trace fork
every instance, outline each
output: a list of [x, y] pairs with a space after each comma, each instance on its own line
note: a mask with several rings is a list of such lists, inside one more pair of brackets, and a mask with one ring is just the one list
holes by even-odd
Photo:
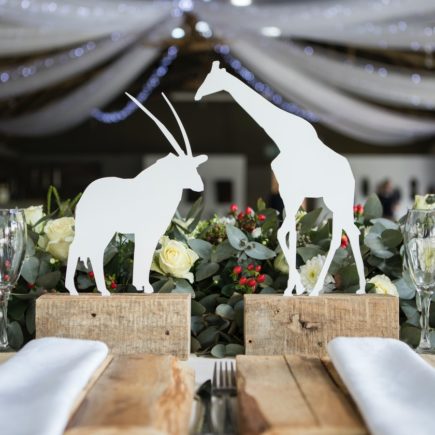
[[212, 395], [224, 400], [224, 419], [223, 434], [230, 434], [235, 432], [235, 425], [233, 421], [231, 405], [231, 397], [236, 396], [237, 392], [236, 387], [236, 379], [234, 366], [234, 362], [216, 362], [214, 366], [212, 384]]

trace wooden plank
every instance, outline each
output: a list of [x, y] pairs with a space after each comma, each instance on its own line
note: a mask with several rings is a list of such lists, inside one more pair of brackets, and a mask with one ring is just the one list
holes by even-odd
[[303, 296], [291, 297], [284, 297], [280, 295], [258, 295], [245, 295], [244, 302], [245, 312], [244, 323], [246, 355], [268, 355], [299, 354], [322, 357], [327, 355], [326, 345], [333, 338], [339, 336], [369, 336], [399, 338], [399, 301], [397, 297], [372, 294], [361, 296], [345, 294], [329, 294], [316, 297]]
[[164, 354], [173, 355], [186, 360], [190, 353], [190, 323], [191, 303], [189, 294], [154, 294], [148, 295], [127, 293], [123, 294], [114, 294], [109, 297], [103, 297], [97, 294], [82, 294], [78, 296], [71, 296], [67, 294], [56, 293], [44, 295], [36, 300], [36, 338], [49, 336], [88, 339], [104, 341], [109, 347], [112, 354]]
[[242, 434], [277, 433], [268, 431], [291, 427], [292, 429], [304, 427], [317, 427], [315, 418], [300, 391], [294, 378], [291, 373], [283, 356], [252, 357], [241, 355], [237, 357], [237, 378], [239, 427]]
[[334, 382], [323, 365], [319, 358], [296, 355], [286, 355], [285, 358], [292, 373], [303, 395], [313, 412], [320, 427], [338, 433], [365, 435], [367, 431], [363, 422], [355, 407]]
[[121, 435], [126, 434], [144, 434], [161, 433], [182, 435], [188, 433], [189, 419], [193, 402], [194, 388], [194, 372], [185, 365], [180, 364], [177, 359], [171, 356], [144, 355], [116, 356], [112, 362], [85, 398], [70, 422], [66, 431], [66, 435], [105, 434]]

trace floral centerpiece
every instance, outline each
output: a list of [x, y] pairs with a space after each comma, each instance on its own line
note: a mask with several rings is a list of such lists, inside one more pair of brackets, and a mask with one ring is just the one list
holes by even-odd
[[[234, 203], [225, 216], [215, 216], [207, 220], [201, 220], [202, 202], [199, 198], [185, 218], [177, 214], [156, 248], [150, 276], [155, 292], [189, 292], [192, 296], [192, 351], [201, 354], [211, 354], [220, 357], [243, 353], [243, 295], [251, 293], [284, 293], [288, 278], [288, 266], [277, 242], [277, 231], [281, 223], [280, 216], [260, 199], [254, 208], [241, 209]], [[55, 188], [51, 187], [48, 193], [47, 207], [31, 207], [26, 210], [29, 233], [27, 256], [19, 283], [10, 301], [9, 318], [9, 336], [11, 345], [17, 349], [34, 335], [35, 298], [46, 292], [65, 291], [64, 282], [68, 248], [74, 236], [74, 208], [79, 198], [62, 202]], [[360, 241], [367, 280], [366, 291], [401, 296], [403, 338], [411, 344], [418, 340], [418, 313], [414, 291], [402, 273], [402, 235], [398, 223], [382, 218], [382, 206], [376, 195], [371, 195], [365, 204], [354, 206], [354, 221], [361, 231]], [[301, 209], [297, 215], [298, 240], [297, 264], [304, 286], [308, 289], [313, 288], [324, 262], [331, 240], [332, 220], [319, 208], [307, 213]], [[137, 292], [131, 284], [134, 246], [134, 239], [129, 234], [116, 234], [108, 245], [104, 258], [106, 283], [111, 292]], [[353, 293], [358, 289], [358, 275], [347, 237], [343, 232], [341, 246], [336, 253], [325, 282], [326, 291]], [[96, 292], [93, 272], [89, 265], [79, 263], [76, 278], [78, 291]], [[419, 205], [431, 206], [432, 196], [415, 199]]]

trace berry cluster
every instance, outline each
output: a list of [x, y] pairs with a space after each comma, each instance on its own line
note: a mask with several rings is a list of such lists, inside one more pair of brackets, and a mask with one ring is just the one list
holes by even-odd
[[266, 215], [260, 213], [256, 213], [252, 208], [248, 206], [244, 211], [239, 211], [239, 208], [237, 204], [232, 204], [230, 207], [230, 214], [236, 219], [236, 223], [239, 227], [247, 232], [251, 233], [256, 227], [266, 220]]
[[345, 249], [349, 244], [349, 240], [346, 234], [342, 234], [341, 239], [341, 243], [340, 247], [343, 249]]
[[215, 245], [219, 244], [227, 238], [225, 225], [222, 223], [214, 223], [209, 226], [203, 235], [203, 239]]
[[[117, 285], [116, 280], [114, 275], [112, 275], [110, 276], [105, 278], [106, 285], [108, 285], [110, 289], [116, 289], [117, 287]], [[88, 274], [89, 278], [92, 280], [96, 279], [95, 278], [94, 272], [92, 271], [91, 270]]]
[[353, 207], [354, 215], [357, 218], [363, 215], [364, 211], [364, 209], [363, 205], [359, 204], [358, 204]]
[[266, 279], [266, 275], [261, 274], [262, 266], [260, 265], [254, 265], [253, 263], [249, 263], [247, 266], [237, 265], [232, 269], [231, 277], [232, 277], [238, 289], [243, 291], [246, 293], [251, 293], [255, 292], [257, 285], [263, 283]]

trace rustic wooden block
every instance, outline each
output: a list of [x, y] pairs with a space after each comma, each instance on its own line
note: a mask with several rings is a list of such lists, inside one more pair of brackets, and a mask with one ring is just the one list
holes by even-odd
[[86, 391], [86, 396], [71, 419], [65, 433], [69, 435], [101, 435], [150, 434], [187, 435], [189, 430], [189, 421], [193, 403], [194, 389], [194, 374], [192, 369], [171, 356], [145, 355], [116, 356], [90, 390]]
[[106, 343], [113, 354], [136, 354], [141, 353], [174, 355], [182, 359], [187, 359], [190, 353], [190, 325], [191, 303], [189, 294], [154, 294], [148, 295], [127, 293], [123, 294], [114, 294], [109, 297], [103, 297], [97, 294], [83, 294], [79, 296], [58, 293], [42, 295], [36, 302], [36, 338], [50, 336], [99, 340]]
[[279, 355], [295, 353], [316, 356], [326, 356], [326, 344], [333, 338], [339, 336], [369, 336], [399, 338], [399, 301], [397, 297], [372, 294], [363, 295], [335, 294], [322, 295], [318, 297], [301, 296], [285, 297], [278, 295], [263, 295], [245, 295], [244, 302], [245, 315], [244, 319], [245, 349], [247, 355]]
[[237, 357], [237, 377], [239, 428], [242, 435], [258, 435], [263, 434], [272, 435], [364, 435], [368, 433], [362, 420], [351, 399], [345, 395], [331, 377], [319, 358], [298, 355], [282, 356], [250, 356], [242, 355]]

